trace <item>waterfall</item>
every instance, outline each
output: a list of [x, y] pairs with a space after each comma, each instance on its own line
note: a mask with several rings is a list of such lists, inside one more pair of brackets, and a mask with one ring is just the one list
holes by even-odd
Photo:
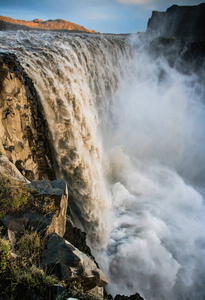
[[205, 133], [204, 80], [204, 65], [200, 76], [194, 72], [182, 72], [177, 61], [171, 65], [164, 56], [154, 56], [149, 51], [149, 42], [136, 36], [129, 38], [125, 36], [76, 34], [48, 32], [11, 32], [0, 32], [0, 50], [15, 53], [34, 83], [40, 97], [48, 123], [54, 152], [56, 175], [64, 177], [68, 184], [70, 192], [69, 203], [75, 218], [75, 223], [86, 230], [94, 253], [102, 269], [109, 278], [108, 292], [114, 295], [118, 293], [129, 295], [138, 292], [147, 300], [205, 299], [204, 286], [205, 250], [204, 213], [205, 146], [204, 139]]
[[85, 34], [73, 34], [45, 32], [41, 33], [33, 31], [29, 32], [20, 31], [1, 33], [1, 49], [5, 51], [14, 52], [33, 81], [42, 102], [50, 131], [56, 164], [55, 168], [58, 177], [64, 177], [68, 184], [70, 192], [70, 206], [75, 217], [75, 221], [78, 226], [83, 225], [93, 245], [100, 247], [106, 244], [110, 230], [110, 209], [111, 201], [102, 170], [102, 147], [98, 132], [99, 115], [101, 115], [101, 122], [103, 122], [103, 116], [108, 109], [112, 96], [118, 85], [119, 79], [125, 73], [126, 63], [131, 55], [131, 49], [126, 38], [109, 36], [105, 37], [98, 36], [92, 37]]

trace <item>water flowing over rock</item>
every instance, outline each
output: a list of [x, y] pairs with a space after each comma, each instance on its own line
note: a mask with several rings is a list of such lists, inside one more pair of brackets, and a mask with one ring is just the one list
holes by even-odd
[[[124, 36], [54, 33], [20, 32], [10, 32], [9, 38], [3, 31], [0, 35], [0, 46], [2, 52], [12, 51], [18, 58], [28, 75], [32, 79], [43, 108], [44, 116], [47, 120], [56, 178], [65, 178], [69, 191], [69, 203], [74, 219], [75, 226], [85, 230], [94, 255], [103, 271], [110, 278], [106, 291], [114, 296], [120, 293], [126, 297], [139, 298], [138, 291], [145, 299], [156, 300], [195, 299], [204, 300], [204, 257], [205, 253], [204, 214], [205, 144], [204, 67], [205, 63], [203, 42], [180, 39], [172, 32], [162, 37], [162, 31], [156, 34], [141, 34], [128, 37]], [[69, 246], [64, 240], [59, 239], [59, 249]], [[94, 281], [98, 280], [99, 275], [91, 274]], [[78, 264], [79, 260], [74, 257], [71, 263]], [[22, 162], [18, 162], [18, 169], [22, 169]], [[58, 269], [64, 272], [61, 264]], [[168, 11], [175, 11], [175, 6]], [[58, 260], [55, 252], [54, 261]], [[78, 231], [72, 229], [72, 234]]]
[[[97, 36], [93, 38], [85, 35], [73, 35], [49, 33], [42, 34], [18, 32], [19, 39], [17, 42], [15, 33], [11, 33], [9, 40], [5, 43], [6, 36], [2, 35], [1, 45], [6, 48], [10, 47], [15, 52], [27, 73], [32, 79], [41, 100], [51, 135], [52, 148], [55, 159], [55, 171], [57, 176], [64, 177], [70, 190], [70, 204], [73, 212], [83, 225], [92, 241], [97, 245], [106, 243], [108, 237], [109, 225], [110, 196], [107, 192], [105, 181], [102, 174], [102, 151], [101, 142], [97, 135], [98, 122], [103, 122], [103, 116], [108, 109], [110, 100], [116, 89], [121, 76], [125, 73], [127, 61], [131, 54], [130, 47], [125, 37], [105, 37]], [[102, 118], [98, 121], [97, 108]], [[105, 122], [103, 128], [107, 128]]]

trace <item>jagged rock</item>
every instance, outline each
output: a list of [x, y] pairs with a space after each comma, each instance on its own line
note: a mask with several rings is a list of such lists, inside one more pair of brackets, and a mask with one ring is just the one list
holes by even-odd
[[[68, 201], [68, 194], [67, 187], [62, 179], [54, 182], [56, 188], [52, 188], [52, 182], [48, 181], [40, 181], [34, 182], [31, 184], [26, 184], [31, 188], [36, 188], [37, 192], [39, 186], [39, 193], [33, 195], [33, 197], [39, 200], [39, 197], [41, 197], [41, 201], [45, 201], [43, 200], [48, 196], [50, 201], [53, 200], [55, 201], [55, 212], [46, 214], [38, 212], [28, 212], [28, 207], [25, 208], [26, 211], [16, 215], [6, 215], [1, 218], [1, 221], [7, 229], [8, 236], [11, 243], [15, 244], [16, 240], [27, 230], [36, 230], [44, 235], [47, 234], [56, 233], [60, 236], [64, 237], [66, 226], [66, 217]], [[43, 190], [42, 185], [45, 189], [45, 187], [49, 186], [49, 190]], [[66, 189], [61, 189], [63, 187]]]
[[54, 170], [52, 166], [51, 147], [49, 143], [49, 133], [42, 106], [38, 95], [35, 89], [32, 81], [27, 75], [14, 54], [0, 53], [0, 152], [6, 156], [11, 161], [18, 164], [21, 174], [29, 180], [38, 179], [55, 179]]
[[144, 300], [137, 292], [136, 294], [128, 296], [121, 295], [117, 294], [114, 299], [115, 300]]
[[48, 299], [51, 300], [57, 300], [57, 299], [65, 290], [65, 288], [60, 284], [56, 284], [51, 286], [50, 285]]
[[96, 287], [103, 287], [107, 285], [108, 281], [106, 277], [101, 270], [99, 270], [93, 260], [85, 254], [80, 251], [67, 241], [62, 238], [56, 234], [52, 234], [49, 239], [47, 245], [46, 249], [42, 252], [41, 267], [51, 274], [55, 274], [59, 279], [59, 280], [63, 280], [68, 283], [72, 283], [74, 280], [77, 284], [81, 284], [84, 291], [89, 291]]
[[195, 40], [205, 40], [205, 4], [201, 3], [200, 5], [192, 6], [182, 6], [174, 5], [169, 8], [164, 12], [153, 11], [152, 15], [148, 22], [147, 30], [146, 32], [154, 37], [158, 37], [161, 36], [169, 38], [171, 37], [177, 38], [181, 38]]
[[13, 163], [10, 162], [8, 158], [3, 155], [0, 155], [0, 174], [4, 174], [10, 176], [19, 181], [25, 182], [29, 182], [28, 181], [21, 173], [16, 167]]
[[86, 233], [84, 232], [80, 229], [74, 226], [70, 216], [69, 218], [67, 215], [66, 224], [66, 229], [65, 233], [64, 238], [77, 248], [84, 253], [90, 255], [88, 256], [92, 256], [90, 248], [87, 246], [86, 241]]

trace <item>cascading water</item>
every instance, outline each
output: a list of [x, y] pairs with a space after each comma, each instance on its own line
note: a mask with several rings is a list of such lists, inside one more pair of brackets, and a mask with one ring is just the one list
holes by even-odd
[[67, 180], [72, 196], [70, 200], [77, 224], [82, 224], [86, 231], [102, 269], [109, 277], [108, 291], [114, 295], [118, 293], [129, 295], [138, 292], [148, 300], [204, 299], [205, 236], [204, 231], [204, 192], [203, 185], [205, 172], [204, 145], [205, 128], [204, 87], [195, 73], [184, 74], [171, 67], [164, 58], [153, 59], [139, 39], [135, 37], [132, 42], [133, 52], [127, 38], [122, 36], [103, 36], [82, 34], [76, 35], [18, 31], [20, 32], [0, 33], [0, 50], [14, 52], [35, 84], [43, 105], [50, 129], [56, 163], [56, 173]]
[[107, 274], [111, 282], [107, 290], [114, 295], [118, 293], [129, 295], [138, 292], [146, 299], [158, 300], [193, 299], [201, 300], [205, 298], [204, 280], [205, 256], [205, 242], [204, 221], [205, 209], [204, 205], [205, 145], [204, 139], [205, 133], [205, 115], [204, 64], [198, 73], [177, 71], [180, 65], [180, 57], [176, 58], [175, 67], [170, 67], [166, 59], [159, 56], [155, 59], [148, 49], [148, 43], [144, 43], [140, 38], [134, 37], [132, 41], [135, 52], [132, 63], [134, 67], [133, 72], [121, 82], [112, 105], [112, 116], [113, 124], [109, 132], [112, 137], [106, 151], [107, 155], [107, 168], [112, 196], [112, 225], [109, 243], [104, 253], [96, 254], [103, 270]]
[[102, 171], [101, 157], [102, 148], [100, 139], [97, 134], [98, 117], [97, 112], [103, 116], [107, 110], [112, 96], [118, 85], [119, 77], [123, 75], [131, 49], [126, 38], [112, 37], [91, 36], [84, 34], [73, 34], [45, 32], [25, 32], [21, 31], [11, 32], [1, 32], [0, 46], [3, 51], [14, 52], [24, 67], [28, 75], [32, 78], [43, 105], [50, 130], [56, 164], [56, 172], [59, 177], [64, 177], [68, 184], [70, 191], [70, 204], [75, 217], [75, 221], [78, 226], [83, 225], [93, 245], [100, 247], [106, 244], [109, 234], [110, 197]]

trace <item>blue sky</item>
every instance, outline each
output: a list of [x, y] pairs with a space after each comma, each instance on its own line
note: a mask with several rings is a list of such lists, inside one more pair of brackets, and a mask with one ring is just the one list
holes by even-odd
[[36, 18], [44, 20], [60, 18], [83, 26], [89, 29], [93, 29], [102, 33], [130, 33], [142, 31], [145, 31], [148, 19], [151, 15], [152, 10], [165, 11], [170, 6], [174, 4], [183, 5], [196, 5], [204, 2], [205, 1], [191, 0], [36, 0], [32, 1], [26, 0], [0, 0], [0, 15], [11, 17], [17, 19], [32, 20]]

